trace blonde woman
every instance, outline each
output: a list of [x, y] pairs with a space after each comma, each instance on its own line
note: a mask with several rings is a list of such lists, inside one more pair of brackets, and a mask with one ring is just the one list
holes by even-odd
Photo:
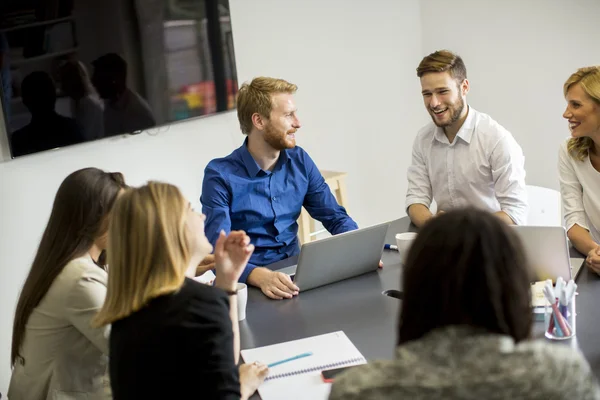
[[145, 186], [127, 191], [117, 202], [109, 231], [109, 246], [108, 259], [110, 270], [106, 302], [95, 320], [96, 325], [113, 325], [110, 340], [110, 376], [114, 399], [149, 398], [168, 398], [247, 399], [256, 389], [268, 372], [266, 366], [258, 364], [236, 366], [239, 352], [239, 338], [236, 295], [237, 282], [254, 248], [243, 231], [231, 232], [228, 237], [222, 232], [215, 246], [216, 279], [215, 287], [201, 284], [189, 278], [194, 276], [198, 265], [213, 249], [204, 233], [204, 216], [194, 212], [177, 188], [168, 184], [151, 182]]
[[587, 256], [586, 263], [595, 273], [600, 273], [600, 114], [600, 66], [581, 68], [571, 75], [564, 85], [564, 94], [567, 101], [567, 107], [563, 115], [568, 121], [571, 134], [571, 138], [561, 146], [559, 154], [559, 170], [560, 184], [565, 221], [569, 239], [578, 250]]
[[87, 141], [103, 138], [104, 134], [104, 106], [92, 83], [88, 73], [82, 62], [75, 60], [70, 60], [64, 63], [59, 70], [61, 89], [72, 101], [72, 115], [76, 120], [79, 125], [84, 140]]
[[108, 173], [95, 168], [86, 168], [75, 172], [66, 177], [58, 189], [49, 219], [30, 270], [18, 300], [13, 327], [11, 359], [12, 371], [8, 395], [11, 400], [47, 399], [111, 399], [108, 381], [108, 347], [109, 327], [91, 328], [91, 321], [103, 304], [107, 288], [107, 272], [97, 263], [102, 251], [106, 248], [109, 213], [118, 195], [125, 188], [124, 177], [119, 173]]

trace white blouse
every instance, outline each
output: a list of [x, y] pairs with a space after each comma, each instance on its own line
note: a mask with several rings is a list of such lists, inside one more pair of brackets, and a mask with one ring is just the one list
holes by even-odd
[[600, 172], [595, 169], [592, 165], [589, 157], [581, 161], [575, 159], [569, 155], [567, 148], [568, 140], [561, 145], [559, 155], [559, 170], [560, 186], [566, 229], [568, 230], [576, 224], [589, 231], [593, 239], [596, 243], [600, 243]]

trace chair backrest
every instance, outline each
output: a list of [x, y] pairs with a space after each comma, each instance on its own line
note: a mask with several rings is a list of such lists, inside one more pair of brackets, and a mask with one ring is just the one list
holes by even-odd
[[527, 225], [542, 226], [562, 226], [562, 209], [561, 196], [559, 191], [547, 188], [531, 185], [527, 185], [527, 189], [529, 208], [527, 223]]

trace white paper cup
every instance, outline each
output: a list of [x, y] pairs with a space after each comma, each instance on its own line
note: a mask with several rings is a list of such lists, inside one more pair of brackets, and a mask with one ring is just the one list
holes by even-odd
[[237, 296], [238, 316], [238, 321], [243, 321], [246, 317], [246, 312], [247, 298], [248, 294], [247, 285], [243, 283], [237, 283], [237, 293], [236, 298]]
[[403, 260], [405, 260], [411, 245], [418, 233], [412, 232], [406, 232], [404, 233], [400, 233], [395, 235], [398, 250]]

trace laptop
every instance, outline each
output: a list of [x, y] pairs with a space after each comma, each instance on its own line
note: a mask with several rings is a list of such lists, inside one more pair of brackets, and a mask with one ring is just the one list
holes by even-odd
[[[297, 264], [276, 270], [293, 276], [293, 280], [302, 292], [315, 288], [377, 270], [382, 254], [389, 223], [385, 223], [347, 232], [312, 242], [308, 242], [302, 245]], [[279, 262], [266, 267], [272, 269]]]
[[522, 243], [527, 257], [537, 276], [535, 280], [539, 281], [548, 279], [552, 279], [553, 283], [560, 276], [566, 281], [575, 278], [579, 271], [583, 260], [573, 259], [574, 265], [571, 265], [572, 260], [570, 256], [566, 231], [564, 227], [560, 226], [513, 226]]

